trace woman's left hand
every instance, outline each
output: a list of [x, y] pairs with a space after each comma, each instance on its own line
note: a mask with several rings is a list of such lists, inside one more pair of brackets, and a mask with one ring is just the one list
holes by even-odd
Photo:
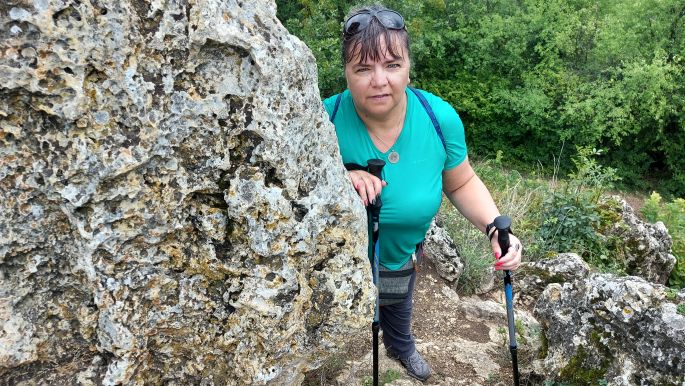
[[491, 240], [492, 249], [496, 259], [495, 266], [495, 270], [516, 270], [520, 265], [523, 247], [519, 239], [511, 233], [509, 236], [510, 246], [507, 252], [504, 256], [501, 256], [502, 252], [497, 240], [497, 234], [495, 234]]

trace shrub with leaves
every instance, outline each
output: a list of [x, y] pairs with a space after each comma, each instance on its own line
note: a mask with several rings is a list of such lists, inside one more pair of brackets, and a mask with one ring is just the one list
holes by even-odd
[[600, 165], [595, 158], [601, 154], [601, 150], [579, 147], [573, 162], [576, 170], [568, 175], [569, 180], [557, 183], [547, 198], [543, 201], [541, 213], [539, 233], [539, 247], [543, 253], [576, 252], [591, 264], [601, 269], [620, 273], [623, 269], [622, 258], [609, 249], [607, 239], [598, 231], [615, 218], [611, 213], [612, 204], [600, 202], [602, 196], [617, 179], [614, 169]]

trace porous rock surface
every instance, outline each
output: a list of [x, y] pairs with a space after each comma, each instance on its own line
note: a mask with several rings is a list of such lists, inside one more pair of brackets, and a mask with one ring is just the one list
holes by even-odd
[[611, 385], [681, 385], [685, 380], [685, 316], [677, 312], [677, 305], [668, 299], [666, 286], [650, 283], [639, 277], [633, 276], [618, 278], [605, 274], [590, 274], [587, 278], [565, 283], [551, 283], [545, 290], [536, 306], [534, 315], [539, 322], [546, 338], [546, 345], [541, 352], [541, 359], [535, 363], [536, 371], [546, 379], [555, 379], [574, 384], [596, 384], [601, 380]]
[[[458, 289], [459, 279], [464, 272], [466, 267], [463, 259], [459, 252], [459, 248], [454, 242], [448, 231], [444, 226], [441, 215], [437, 215], [433, 220], [425, 236], [424, 253], [433, 263], [439, 276], [448, 281], [454, 290]], [[475, 294], [485, 294], [493, 289], [495, 281], [495, 271], [492, 266], [487, 271], [482, 273], [480, 281], [474, 290]]]
[[435, 265], [436, 269], [440, 276], [449, 282], [456, 282], [464, 271], [464, 265], [453, 241], [447, 231], [442, 225], [440, 219], [437, 215], [433, 220], [426, 235], [424, 245], [424, 253]]
[[351, 333], [369, 325], [375, 300], [366, 255], [366, 224], [363, 209], [345, 176], [331, 126], [327, 121], [316, 88], [316, 69], [312, 54], [277, 21], [272, 1], [197, 0], [193, 1], [8, 0], [0, 3], [0, 323], [0, 378], [10, 384], [298, 384], [304, 371], [314, 368]]
[[529, 262], [523, 261], [518, 270], [514, 272], [514, 285], [516, 289], [515, 293], [518, 302], [532, 307], [536, 303], [547, 286], [552, 283], [558, 283], [562, 284], [584, 279], [590, 273], [590, 267], [579, 255], [572, 253], [561, 253], [552, 258]]
[[617, 239], [617, 247], [622, 252], [628, 274], [642, 277], [651, 282], [661, 284], [666, 284], [677, 259], [671, 254], [672, 240], [665, 225], [660, 221], [654, 224], [646, 223], [635, 214], [633, 208], [624, 200], [619, 197], [609, 198], [618, 202], [618, 210], [620, 214], [620, 219], [602, 233], [606, 236]]

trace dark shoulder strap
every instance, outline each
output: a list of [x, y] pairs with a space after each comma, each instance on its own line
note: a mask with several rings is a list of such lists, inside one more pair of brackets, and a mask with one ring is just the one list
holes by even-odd
[[[440, 139], [446, 151], [446, 146], [443, 134], [441, 128], [437, 119], [433, 111], [428, 102], [422, 93], [418, 90], [412, 87], [408, 87], [418, 98], [423, 107], [429, 116], [436, 131], [436, 132]], [[337, 103], [336, 106], [337, 109]]]
[[330, 116], [330, 121], [332, 124], [334, 120], [337, 113], [342, 96], [342, 93], [341, 93], [337, 95], [337, 96], [332, 114]]

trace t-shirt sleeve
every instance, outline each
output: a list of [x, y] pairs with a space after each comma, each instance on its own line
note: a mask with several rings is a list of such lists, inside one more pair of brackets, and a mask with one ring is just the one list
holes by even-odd
[[330, 117], [334, 108], [336, 96], [338, 95], [334, 95], [325, 99], [323, 102], [324, 107], [330, 119]]
[[437, 118], [444, 136], [447, 156], [444, 166], [444, 170], [449, 170], [459, 165], [466, 159], [467, 153], [467, 148], [465, 140], [464, 126], [457, 112], [450, 104], [438, 97], [435, 97], [436, 101]]

